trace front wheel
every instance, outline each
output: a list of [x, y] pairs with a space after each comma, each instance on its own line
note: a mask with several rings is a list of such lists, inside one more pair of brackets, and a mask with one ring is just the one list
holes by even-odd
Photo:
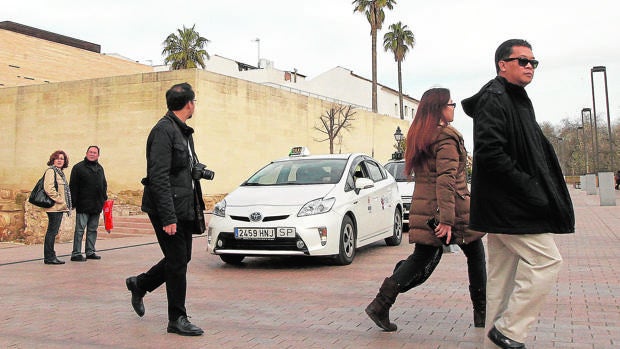
[[339, 265], [346, 265], [350, 264], [353, 260], [355, 256], [356, 242], [356, 233], [354, 224], [349, 216], [345, 216], [342, 223], [341, 228], [339, 242], [339, 253], [336, 257], [336, 263]]
[[230, 254], [221, 254], [223, 255], [219, 255], [221, 260], [226, 263], [229, 264], [240, 265], [243, 260], [245, 257], [244, 255]]
[[393, 232], [392, 236], [384, 239], [388, 246], [397, 246], [401, 244], [402, 238], [403, 227], [401, 210], [397, 208], [394, 213]]

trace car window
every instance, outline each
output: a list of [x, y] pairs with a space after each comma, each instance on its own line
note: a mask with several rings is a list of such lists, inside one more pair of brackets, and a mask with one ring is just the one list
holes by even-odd
[[[385, 165], [385, 169], [399, 182], [404, 182], [409, 181], [409, 180], [405, 174], [404, 167], [405, 169], [405, 162], [403, 161], [399, 161], [397, 162], [390, 162]], [[412, 175], [412, 181], [414, 180]]]
[[338, 183], [344, 171], [347, 159], [297, 159], [289, 161], [280, 161], [272, 163], [264, 167], [242, 184], [246, 186], [253, 185], [294, 185], [317, 184], [333, 184]]
[[372, 161], [367, 160], [365, 163], [369, 176], [374, 182], [377, 182], [382, 180], [386, 178], [385, 174], [382, 170], [380, 166], [376, 163]]

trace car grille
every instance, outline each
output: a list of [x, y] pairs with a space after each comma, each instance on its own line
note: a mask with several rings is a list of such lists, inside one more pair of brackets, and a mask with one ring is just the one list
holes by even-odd
[[[265, 217], [261, 220], [264, 222], [267, 222], [281, 220], [287, 219], [290, 215], [281, 215], [279, 216], [271, 216]], [[245, 216], [235, 216], [231, 215], [230, 218], [233, 220], [241, 221], [246, 222], [250, 222], [250, 221], [249, 217]]]
[[308, 251], [306, 245], [300, 250], [296, 245], [296, 243], [299, 238], [299, 235], [294, 238], [280, 238], [273, 240], [253, 240], [235, 239], [234, 233], [226, 232], [219, 233], [219, 238], [222, 242], [222, 246], [218, 246], [215, 250], [222, 249], [232, 249], [255, 250], [291, 251], [300, 251], [307, 253]]

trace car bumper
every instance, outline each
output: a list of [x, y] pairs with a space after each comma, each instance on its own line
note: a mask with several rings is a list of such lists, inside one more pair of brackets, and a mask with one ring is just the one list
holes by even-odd
[[[207, 233], [207, 250], [213, 254], [236, 254], [249, 256], [286, 255], [306, 255], [310, 256], [333, 255], [339, 252], [340, 228], [342, 220], [341, 216], [331, 211], [323, 214], [304, 217], [289, 217], [280, 220], [268, 222], [246, 222], [233, 219], [229, 216], [223, 217], [214, 216], [210, 221]], [[295, 228], [295, 237], [276, 237], [272, 239], [240, 239], [235, 236], [235, 228], [254, 228], [258, 229], [275, 228]]]

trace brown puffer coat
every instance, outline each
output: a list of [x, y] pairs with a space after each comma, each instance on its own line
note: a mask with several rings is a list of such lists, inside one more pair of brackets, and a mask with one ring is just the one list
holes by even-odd
[[420, 165], [413, 166], [416, 179], [409, 219], [409, 242], [438, 246], [440, 243], [426, 223], [429, 218], [433, 216], [437, 217], [439, 222], [452, 226], [452, 233], [463, 233], [469, 224], [469, 209], [470, 195], [466, 179], [466, 172], [467, 154], [462, 135], [452, 126], [438, 128], [435, 140], [431, 147], [431, 157]]

